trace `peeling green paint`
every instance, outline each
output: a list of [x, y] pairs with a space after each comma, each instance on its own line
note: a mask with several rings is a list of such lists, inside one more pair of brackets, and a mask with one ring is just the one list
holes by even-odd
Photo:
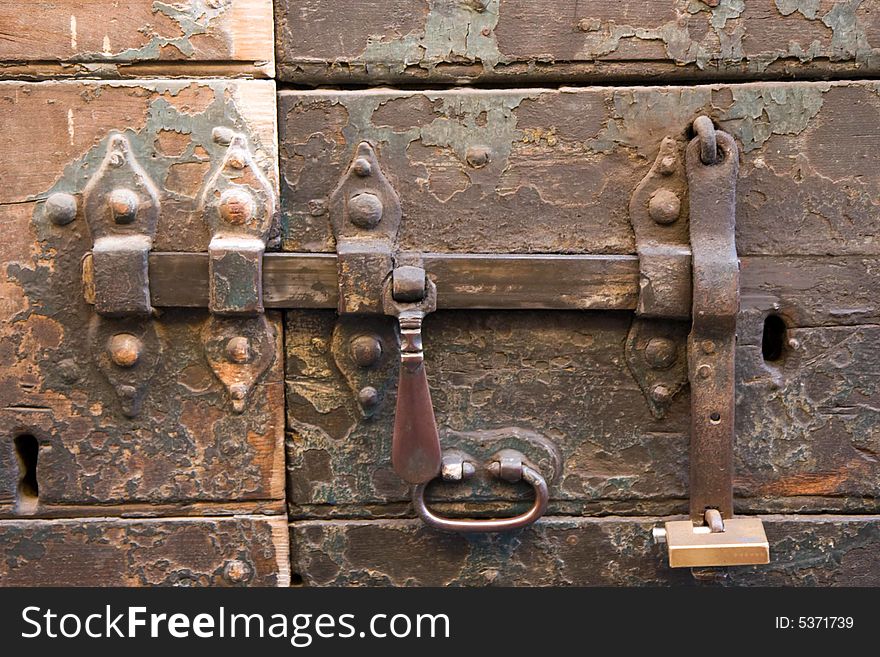
[[177, 23], [182, 34], [176, 37], [165, 37], [158, 35], [150, 25], [145, 26], [139, 31], [149, 38], [149, 43], [137, 48], [127, 48], [117, 53], [95, 52], [78, 54], [77, 59], [83, 61], [142, 61], [159, 59], [162, 53], [162, 49], [170, 46], [176, 48], [186, 57], [192, 57], [196, 53], [191, 41], [192, 37], [209, 33], [212, 23], [223, 15], [230, 7], [233, 0], [194, 0], [190, 2], [173, 4], [156, 0], [152, 5], [153, 12], [163, 15]]
[[734, 103], [721, 114], [721, 121], [736, 121], [736, 134], [746, 153], [762, 146], [774, 134], [797, 134], [804, 130], [812, 119], [819, 113], [823, 103], [823, 95], [832, 86], [828, 84], [814, 84], [812, 85], [786, 86], [780, 85], [770, 86], [758, 85], [732, 86], [731, 91]]
[[461, 5], [443, 0], [430, 0], [424, 30], [395, 39], [387, 39], [382, 35], [375, 35], [369, 39], [361, 58], [369, 71], [378, 67], [396, 73], [402, 73], [408, 66], [417, 65], [430, 68], [440, 62], [462, 60], [472, 63], [481, 62], [485, 68], [491, 70], [502, 58], [493, 32], [498, 19], [498, 7], [500, 0], [491, 0]]
[[811, 20], [815, 19], [820, 7], [821, 0], [775, 0], [776, 7], [783, 16], [787, 16], [797, 11], [801, 13], [806, 18]]

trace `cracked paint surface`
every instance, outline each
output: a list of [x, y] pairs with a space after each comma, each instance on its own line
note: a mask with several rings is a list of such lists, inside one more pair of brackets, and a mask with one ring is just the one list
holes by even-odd
[[877, 41], [880, 16], [865, 0], [764, 0], [747, 3], [743, 0], [722, 0], [713, 8], [699, 0], [666, 0], [647, 4], [620, 2], [584, 3], [571, 0], [540, 4], [526, 0], [425, 0], [415, 4], [398, 0], [379, 4], [366, 0], [346, 4], [344, 11], [334, 2], [285, 0], [276, 10], [279, 33], [279, 69], [283, 78], [299, 82], [346, 79], [380, 81], [413, 79], [462, 81], [511, 77], [533, 80], [598, 79], [690, 74], [760, 76], [772, 71], [794, 76], [801, 71], [872, 71], [880, 64], [880, 45]]

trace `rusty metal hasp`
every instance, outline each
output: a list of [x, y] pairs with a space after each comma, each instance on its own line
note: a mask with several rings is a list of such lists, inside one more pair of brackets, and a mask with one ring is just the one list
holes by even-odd
[[739, 310], [739, 265], [735, 242], [736, 186], [739, 154], [734, 140], [729, 134], [715, 129], [709, 117], [701, 116], [694, 123], [695, 136], [687, 146], [686, 157], [693, 278], [691, 329], [687, 342], [688, 376], [691, 392], [690, 491], [690, 520], [666, 522], [665, 527], [655, 532], [655, 537], [668, 545], [670, 567], [726, 566], [769, 563], [769, 546], [760, 518], [733, 518], [733, 448], [735, 417], [735, 357], [737, 314]]

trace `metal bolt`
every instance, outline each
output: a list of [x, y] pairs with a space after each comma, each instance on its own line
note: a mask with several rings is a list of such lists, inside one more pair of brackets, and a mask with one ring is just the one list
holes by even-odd
[[109, 348], [112, 361], [118, 366], [124, 368], [130, 368], [136, 365], [142, 353], [143, 345], [140, 339], [133, 335], [126, 333], [120, 333], [112, 337], [110, 341]]
[[383, 205], [380, 199], [374, 194], [365, 192], [357, 194], [350, 199], [348, 207], [349, 211], [349, 215], [352, 223], [361, 228], [373, 228], [380, 222], [383, 212]]
[[672, 393], [666, 385], [658, 384], [652, 388], [650, 395], [653, 401], [660, 404], [664, 404], [670, 401], [672, 397]]
[[698, 367], [697, 373], [699, 377], [705, 379], [709, 378], [711, 374], [712, 369], [708, 364], [704, 364]]
[[661, 161], [658, 169], [661, 174], [665, 176], [668, 176], [675, 172], [676, 164], [676, 157], [673, 155], [669, 155], [664, 157]]
[[658, 337], [650, 339], [645, 348], [645, 357], [650, 366], [655, 369], [666, 369], [672, 366], [677, 360], [677, 351], [675, 343], [671, 339]]
[[379, 402], [379, 393], [373, 386], [366, 386], [358, 392], [358, 400], [362, 407], [366, 409], [371, 409], [376, 407]]
[[676, 221], [680, 212], [681, 206], [679, 197], [673, 192], [667, 189], [660, 189], [653, 194], [649, 202], [649, 215], [657, 224], [670, 224]]
[[706, 354], [714, 353], [715, 349], [715, 345], [713, 341], [709, 340], [702, 341], [701, 347], [702, 351]]
[[220, 198], [218, 209], [221, 218], [229, 224], [238, 225], [244, 224], [254, 216], [255, 206], [253, 195], [239, 188], [231, 188], [223, 192]]
[[251, 565], [244, 561], [240, 560], [230, 560], [224, 565], [223, 575], [225, 579], [231, 583], [242, 583], [250, 580], [253, 575], [253, 569]]
[[135, 221], [139, 205], [139, 198], [132, 190], [125, 188], [118, 188], [111, 191], [108, 198], [108, 201], [113, 219], [118, 224], [129, 224]]
[[353, 165], [353, 170], [355, 174], [361, 177], [366, 177], [370, 176], [372, 172], [372, 168], [370, 162], [365, 158], [361, 157], [356, 159]]
[[466, 152], [466, 160], [469, 165], [474, 168], [480, 168], [486, 165], [490, 162], [492, 153], [490, 148], [486, 146], [470, 146]]
[[71, 194], [58, 192], [53, 194], [48, 197], [45, 203], [45, 212], [50, 221], [55, 224], [60, 226], [68, 224], [76, 218], [77, 212], [77, 202], [75, 197]]
[[245, 337], [241, 336], [237, 336], [232, 338], [227, 342], [226, 349], [227, 356], [230, 362], [240, 364], [248, 362], [251, 357], [249, 340]]
[[370, 335], [363, 335], [357, 337], [352, 340], [350, 345], [352, 358], [359, 367], [367, 368], [376, 364], [379, 360], [382, 354], [382, 345], [380, 341], [376, 336]]

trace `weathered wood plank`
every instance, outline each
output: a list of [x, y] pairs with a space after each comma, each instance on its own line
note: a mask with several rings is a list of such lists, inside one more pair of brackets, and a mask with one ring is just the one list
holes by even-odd
[[[687, 495], [687, 452], [691, 413], [687, 386], [677, 394], [667, 417], [655, 419], [623, 356], [632, 312], [583, 313], [518, 311], [514, 312], [438, 312], [427, 317], [423, 329], [428, 374], [444, 446], [475, 450], [450, 432], [518, 427], [535, 431], [554, 441], [564, 457], [563, 477], [551, 486], [551, 507], [556, 513], [606, 512], [679, 512]], [[848, 511], [869, 509], [880, 490], [880, 444], [875, 429], [880, 401], [880, 356], [874, 346], [880, 341], [880, 325], [788, 328], [780, 358], [767, 361], [762, 352], [763, 311], [747, 311], [742, 317], [737, 354], [737, 436], [735, 446], [737, 508], [743, 511]], [[343, 505], [347, 513], [365, 516], [401, 513], [401, 509], [380, 510], [379, 505], [406, 503], [410, 492], [390, 468], [390, 449], [395, 399], [395, 351], [387, 347], [375, 369], [361, 372], [358, 386], [373, 385], [380, 393], [380, 408], [369, 421], [361, 417], [354, 390], [334, 360], [332, 331], [336, 322], [335, 312], [288, 312], [286, 323], [289, 505], [293, 516], [332, 515]], [[528, 499], [529, 490], [508, 485], [456, 487], [437, 485], [434, 497], [461, 505], [470, 501]], [[365, 324], [362, 331], [393, 345], [390, 317], [382, 329]]]
[[[360, 140], [375, 143], [382, 169], [400, 195], [404, 215], [399, 235], [400, 249], [423, 252], [632, 254], [636, 251], [627, 207], [633, 190], [651, 166], [663, 136], [672, 135], [682, 147], [694, 117], [706, 113], [739, 142], [742, 163], [738, 182], [737, 242], [740, 255], [870, 255], [880, 254], [876, 210], [880, 189], [880, 82], [782, 83], [656, 87], [419, 91], [283, 91], [279, 103], [285, 251], [332, 252], [333, 242], [326, 202]], [[489, 163], [475, 166], [468, 149], [488, 148]], [[669, 231], [684, 233], [687, 224], [680, 219]]]
[[162, 520], [84, 519], [48, 520], [0, 520], [0, 586], [289, 586], [289, 553], [286, 519], [241, 516], [233, 518], [170, 519]]
[[0, 5], [0, 25], [4, 26], [0, 46], [0, 77], [36, 78], [81, 76], [110, 78], [148, 76], [246, 75], [264, 77], [274, 77], [273, 17], [271, 0], [210, 0], [206, 2], [166, 3], [149, 0], [121, 0], [109, 5], [103, 0], [57, 0], [51, 3], [29, 2], [25, 12], [21, 3], [5, 2]]
[[546, 517], [527, 529], [505, 534], [466, 535], [443, 533], [427, 528], [419, 520], [294, 522], [290, 527], [292, 568], [310, 586], [647, 586], [707, 584], [781, 586], [877, 586], [880, 582], [880, 516], [763, 516], [771, 551], [770, 565], [716, 569], [709, 581], [695, 579], [689, 569], [670, 569], [666, 562], [665, 548], [653, 544], [650, 530], [664, 518], [574, 518]]
[[[267, 81], [185, 81], [0, 83], [4, 128], [0, 133], [0, 218], [6, 237], [0, 244], [0, 433], [1, 502], [13, 504], [20, 476], [13, 439], [31, 434], [38, 444], [35, 470], [40, 492], [36, 509], [28, 500], [26, 513], [43, 513], [44, 507], [86, 504], [112, 505], [275, 500], [284, 499], [284, 426], [280, 315], [270, 314], [277, 341], [275, 362], [253, 392], [248, 410], [240, 415], [231, 414], [227, 392], [208, 367], [201, 342], [207, 311], [165, 311], [154, 321], [163, 346], [158, 368], [151, 380], [140, 416], [130, 420], [123, 415], [115, 392], [94, 363], [88, 329], [95, 311], [81, 300], [81, 258], [93, 246], [82, 213], [82, 189], [103, 157], [110, 130], [125, 131], [137, 158], [162, 192], [156, 248], [205, 252], [210, 236], [197, 207], [201, 187], [227, 147], [212, 140], [212, 130], [218, 126], [245, 130], [258, 163], [276, 181], [274, 84]], [[72, 193], [80, 208], [73, 222], [56, 226], [45, 214], [45, 199], [54, 192]]]
[[685, 79], [797, 77], [812, 78], [833, 75], [868, 75], [877, 71], [880, 42], [880, 17], [874, 3], [825, 0], [806, 2], [779, 0], [722, 1], [715, 6], [695, 0], [656, 0], [649, 3], [614, 0], [470, 0], [459, 2], [443, 0], [283, 0], [276, 4], [279, 69], [281, 78], [299, 83], [352, 82], [470, 82], [545, 83]]

